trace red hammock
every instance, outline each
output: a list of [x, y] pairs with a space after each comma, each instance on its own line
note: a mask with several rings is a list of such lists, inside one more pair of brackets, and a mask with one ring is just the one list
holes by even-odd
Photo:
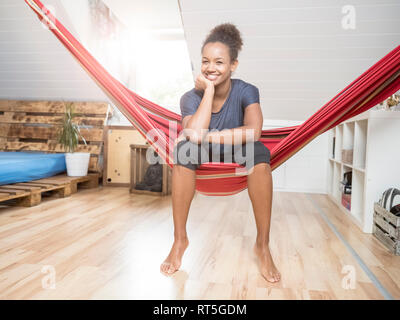
[[[400, 46], [398, 46], [386, 55], [340, 92], [301, 125], [275, 129], [263, 130], [260, 140], [271, 151], [271, 170], [275, 169], [319, 135], [348, 119], [368, 110], [400, 89]], [[181, 116], [141, 97], [127, 88], [109, 74], [73, 36], [44, 6], [39, 0], [24, 0], [35, 11], [41, 21], [45, 22], [53, 33], [70, 52], [87, 72], [132, 124], [143, 136], [166, 163], [172, 168], [173, 164], [172, 151], [176, 135], [169, 136], [170, 132], [169, 125], [175, 121], [178, 135], [181, 130]], [[196, 190], [203, 194], [210, 195], [233, 195], [247, 188], [247, 179], [246, 175], [239, 176], [235, 174], [236, 169], [243, 166], [235, 163], [204, 163], [196, 171]], [[151, 132], [156, 140], [145, 134]]]

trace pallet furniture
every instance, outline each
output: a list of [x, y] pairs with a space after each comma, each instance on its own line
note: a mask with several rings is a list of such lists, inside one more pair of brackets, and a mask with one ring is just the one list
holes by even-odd
[[141, 194], [155, 195], [160, 196], [165, 196], [171, 194], [171, 190], [172, 172], [171, 168], [166, 164], [162, 164], [163, 169], [162, 172], [162, 192], [156, 192], [145, 190], [139, 190], [135, 189], [135, 185], [143, 180], [145, 173], [150, 164], [148, 162], [146, 158], [146, 153], [150, 147], [150, 145], [130, 144], [131, 152], [131, 172], [130, 189], [130, 193]]
[[[77, 191], [78, 185], [82, 187], [97, 187], [103, 171], [103, 155], [104, 127], [108, 118], [111, 114], [111, 106], [106, 102], [74, 102], [74, 108], [77, 115], [75, 119], [80, 126], [81, 133], [87, 142], [87, 146], [81, 140], [76, 150], [78, 152], [90, 152], [89, 173], [86, 177], [69, 177], [65, 174], [27, 182], [4, 185], [0, 185], [0, 205], [10, 205], [33, 206], [39, 204], [43, 195], [54, 194], [64, 197]], [[65, 153], [63, 147], [57, 142], [58, 134], [65, 109], [65, 103], [61, 101], [32, 101], [0, 100], [0, 151], [26, 151], [50, 153]]]
[[[364, 233], [373, 233], [374, 203], [378, 201], [383, 192], [390, 187], [399, 187], [400, 139], [398, 139], [400, 123], [400, 112], [380, 110], [370, 110], [350, 119], [333, 128], [328, 132], [329, 138], [328, 183], [327, 188], [329, 197]], [[342, 194], [340, 184], [346, 172], [352, 172], [351, 210], [341, 204]], [[351, 151], [346, 151], [350, 156], [342, 159], [342, 150], [354, 150], [351, 157]]]
[[80, 177], [70, 177], [65, 174], [62, 174], [50, 177], [26, 182], [0, 186], [0, 206], [8, 205], [31, 207], [40, 204], [43, 196], [47, 196], [66, 197], [78, 191], [78, 186], [81, 188], [94, 188], [98, 187], [99, 177], [99, 173], [90, 173], [86, 176]]
[[[57, 143], [57, 136], [65, 108], [63, 101], [32, 101], [0, 100], [0, 151], [36, 151], [52, 153], [59, 152], [65, 152], [61, 145]], [[104, 133], [103, 129], [107, 120], [111, 113], [110, 105], [106, 102], [74, 102], [75, 112], [77, 115], [76, 120], [81, 126], [81, 132], [87, 143], [85, 146], [81, 140], [75, 152], [90, 152], [89, 172], [95, 172], [102, 176], [102, 165], [103, 161], [102, 157], [103, 149]]]
[[133, 144], [146, 145], [146, 140], [134, 126], [113, 126], [105, 126], [104, 155], [103, 186], [128, 187], [130, 186], [130, 177], [131, 169], [130, 165], [131, 153], [130, 145]]
[[396, 216], [379, 205], [379, 203], [374, 203], [374, 222], [373, 233], [375, 237], [379, 239], [382, 244], [392, 253], [396, 255], [400, 255], [400, 217]]

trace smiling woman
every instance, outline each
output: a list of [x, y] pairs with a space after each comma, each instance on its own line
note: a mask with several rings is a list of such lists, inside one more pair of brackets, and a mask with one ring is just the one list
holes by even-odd
[[[227, 23], [215, 27], [203, 43], [202, 50], [201, 71], [196, 80], [195, 88], [185, 93], [181, 98], [182, 132], [174, 149], [174, 163], [172, 177], [172, 193], [174, 232], [174, 241], [170, 253], [161, 265], [160, 271], [168, 275], [177, 271], [180, 267], [182, 257], [189, 243], [186, 231], [186, 221], [195, 190], [196, 170], [203, 162], [234, 162], [246, 165], [248, 190], [253, 207], [257, 229], [257, 235], [254, 251], [259, 258], [261, 273], [270, 282], [280, 281], [280, 274], [274, 264], [269, 249], [269, 231], [271, 215], [272, 193], [272, 178], [270, 164], [270, 150], [259, 140], [263, 122], [258, 88], [240, 79], [230, 79], [238, 64], [238, 54], [242, 46], [242, 39], [239, 31], [235, 25]], [[208, 128], [216, 130], [208, 132]]]

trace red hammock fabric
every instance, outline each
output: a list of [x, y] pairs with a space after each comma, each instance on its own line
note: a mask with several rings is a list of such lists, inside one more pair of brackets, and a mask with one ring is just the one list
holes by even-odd
[[[400, 46], [398, 46], [386, 55], [340, 92], [301, 125], [275, 129], [263, 130], [260, 141], [269, 148], [271, 155], [271, 170], [275, 169], [319, 135], [348, 119], [368, 110], [400, 89]], [[86, 71], [134, 126], [166, 162], [171, 168], [173, 165], [172, 151], [175, 139], [181, 130], [181, 116], [145, 99], [127, 88], [109, 74], [51, 13], [43, 5], [39, 0], [24, 0], [38, 15], [40, 20], [46, 23], [54, 34], [76, 59]], [[237, 176], [234, 170], [241, 166], [235, 163], [207, 163], [201, 165], [196, 171], [196, 190], [207, 195], [232, 195], [247, 188], [247, 179], [246, 175]], [[169, 129], [171, 121], [176, 122], [176, 134], [171, 133]], [[153, 132], [157, 139], [153, 139], [145, 133]]]

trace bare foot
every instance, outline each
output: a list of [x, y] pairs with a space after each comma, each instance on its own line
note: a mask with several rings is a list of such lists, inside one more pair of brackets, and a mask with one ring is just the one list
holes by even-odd
[[268, 281], [273, 283], [276, 282], [280, 281], [281, 275], [274, 264], [268, 245], [267, 245], [260, 247], [255, 244], [254, 247], [254, 252], [258, 258], [259, 266], [262, 276]]
[[168, 256], [165, 260], [161, 265], [160, 267], [160, 271], [166, 275], [171, 275], [179, 269], [181, 265], [181, 260], [184, 253], [189, 244], [189, 242], [186, 238], [186, 240], [181, 240], [179, 241], [175, 240], [173, 244], [170, 252]]

